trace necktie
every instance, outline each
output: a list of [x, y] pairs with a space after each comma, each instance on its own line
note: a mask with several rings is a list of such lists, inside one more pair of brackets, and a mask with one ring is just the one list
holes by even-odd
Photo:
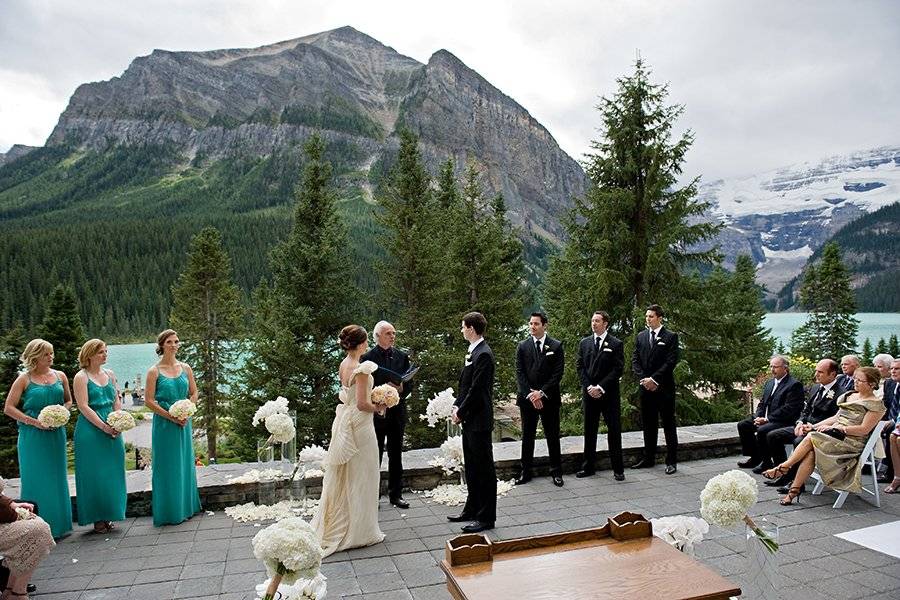
[[537, 355], [540, 356], [541, 352], [541, 341], [539, 340], [535, 340], [535, 347]]
[[652, 330], [651, 331], [651, 346], [655, 346], [656, 344], [656, 332]]
[[594, 343], [595, 352], [599, 352], [600, 348], [600, 338], [599, 336], [595, 336], [594, 340], [595, 344]]

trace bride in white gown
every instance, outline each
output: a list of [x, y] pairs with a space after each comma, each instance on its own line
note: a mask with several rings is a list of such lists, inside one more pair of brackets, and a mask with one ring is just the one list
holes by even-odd
[[316, 532], [326, 556], [342, 550], [376, 544], [385, 538], [378, 525], [378, 504], [380, 480], [379, 452], [373, 422], [373, 414], [379, 408], [371, 402], [373, 379], [372, 374], [378, 367], [373, 361], [359, 362], [359, 357], [369, 349], [366, 330], [356, 324], [342, 328], [339, 342], [347, 355], [340, 365], [339, 373], [341, 385], [339, 396], [341, 403], [337, 406], [329, 447], [325, 461], [326, 466], [320, 503], [311, 525]]

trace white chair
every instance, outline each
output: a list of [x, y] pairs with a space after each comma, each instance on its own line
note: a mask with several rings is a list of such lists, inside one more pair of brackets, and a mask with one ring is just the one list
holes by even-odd
[[[890, 421], [881, 421], [872, 431], [862, 451], [860, 458], [861, 466], [869, 465], [871, 473], [872, 483], [872, 490], [862, 485], [862, 491], [870, 495], [874, 496], [874, 505], [880, 508], [880, 489], [877, 480], [877, 472], [876, 463], [874, 455], [874, 449], [883, 429]], [[816, 468], [810, 476], [818, 481], [812, 492], [813, 495], [819, 495], [826, 486]], [[849, 494], [849, 491], [839, 491], [835, 502], [832, 508], [837, 509], [842, 507]], [[869, 475], [863, 475], [864, 480]]]

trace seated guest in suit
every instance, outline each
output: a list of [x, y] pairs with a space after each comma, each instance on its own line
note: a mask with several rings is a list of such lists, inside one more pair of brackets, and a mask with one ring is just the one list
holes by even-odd
[[[831, 359], [822, 359], [817, 363], [814, 374], [816, 382], [810, 389], [809, 395], [804, 405], [801, 413], [794, 426], [788, 426], [772, 430], [767, 434], [767, 442], [769, 449], [769, 454], [775, 463], [779, 464], [787, 459], [784, 447], [786, 443], [797, 446], [812, 429], [814, 425], [829, 417], [833, 416], [837, 411], [836, 399], [844, 392], [837, 382], [837, 363]], [[777, 480], [765, 481], [768, 486], [785, 486], [792, 480], [797, 466], [789, 473]]]
[[754, 416], [739, 422], [737, 426], [742, 445], [742, 452], [748, 459], [738, 463], [738, 467], [752, 469], [757, 474], [773, 466], [766, 439], [769, 431], [793, 425], [797, 420], [803, 407], [804, 393], [802, 383], [791, 376], [788, 358], [776, 354], [770, 360], [769, 365], [773, 378], [766, 382], [761, 399]]
[[[49, 525], [38, 516], [18, 521], [17, 509], [22, 509], [34, 513], [33, 505], [26, 502], [16, 502], [4, 495], [0, 494], [0, 556], [4, 557], [5, 568], [9, 570], [0, 599], [9, 600], [16, 598], [28, 598], [28, 593], [34, 590], [28, 582], [41, 560], [47, 556], [55, 545]], [[0, 492], [5, 484], [0, 477]]]
[[896, 473], [895, 468], [896, 463], [891, 452], [892, 434], [900, 416], [900, 358], [892, 360], [890, 371], [891, 380], [885, 381], [883, 388], [883, 402], [886, 408], [887, 419], [891, 422], [882, 430], [882, 438], [886, 452], [886, 456], [882, 462], [884, 472], [877, 477], [880, 483], [892, 482]]
[[879, 371], [872, 367], [860, 367], [854, 374], [855, 392], [845, 392], [837, 401], [838, 411], [835, 415], [816, 424], [813, 429], [795, 449], [785, 462], [763, 473], [766, 479], [776, 479], [788, 472], [793, 466], [797, 465], [796, 475], [789, 488], [787, 494], [781, 501], [781, 505], [789, 505], [802, 494], [805, 482], [817, 466], [823, 483], [832, 489], [857, 493], [861, 490], [861, 478], [860, 457], [870, 434], [885, 412], [882, 402], [875, 394], [880, 382]]
[[603, 311], [596, 311], [592, 316], [591, 322], [592, 334], [582, 339], [577, 359], [577, 369], [582, 390], [582, 402], [584, 417], [584, 464], [575, 477], [581, 478], [593, 475], [596, 469], [596, 446], [601, 413], [607, 425], [607, 438], [611, 464], [615, 481], [625, 480], [621, 436], [620, 397], [620, 380], [624, 367], [624, 343], [608, 333], [609, 315]]
[[837, 382], [841, 389], [845, 391], [852, 391], [854, 387], [853, 382], [853, 376], [855, 371], [860, 365], [860, 359], [855, 355], [849, 354], [842, 357], [840, 361], [840, 368], [841, 372], [837, 377]]
[[560, 441], [560, 408], [561, 404], [560, 383], [564, 370], [564, 357], [562, 343], [546, 335], [548, 319], [544, 312], [531, 313], [529, 321], [530, 336], [518, 344], [516, 356], [517, 392], [516, 402], [520, 409], [522, 428], [521, 473], [515, 485], [525, 484], [532, 479], [532, 466], [537, 422], [540, 417], [547, 444], [553, 483], [558, 487], [563, 486]]

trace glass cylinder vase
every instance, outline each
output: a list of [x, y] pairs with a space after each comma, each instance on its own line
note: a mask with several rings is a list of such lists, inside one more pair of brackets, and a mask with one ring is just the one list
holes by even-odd
[[780, 584], [778, 572], [779, 557], [777, 552], [778, 548], [779, 532], [778, 526], [763, 518], [753, 520], [754, 527], [747, 523], [746, 528], [746, 568], [742, 583], [742, 598], [764, 600], [780, 598]]
[[269, 442], [268, 438], [257, 441], [257, 450], [258, 462], [260, 465], [260, 469], [265, 468], [271, 468], [274, 460], [274, 445]]
[[288, 415], [291, 419], [295, 427], [295, 433], [294, 437], [291, 441], [279, 444], [280, 448], [280, 459], [284, 466], [288, 464], [293, 465], [297, 458], [297, 445], [296, 422], [296, 411], [289, 411]]
[[446, 422], [446, 435], [447, 439], [457, 436], [461, 435], [461, 426], [453, 423], [448, 419]]
[[273, 480], [260, 480], [258, 483], [258, 499], [257, 503], [259, 506], [266, 505], [268, 506], [276, 504], [276, 482]]

